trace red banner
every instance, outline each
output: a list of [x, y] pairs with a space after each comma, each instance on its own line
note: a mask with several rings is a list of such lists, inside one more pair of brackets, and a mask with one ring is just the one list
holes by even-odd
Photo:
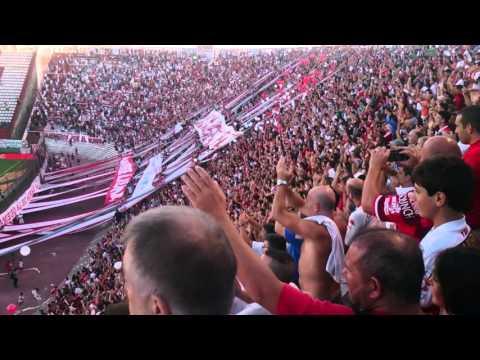
[[32, 154], [27, 154], [11, 153], [8, 153], [4, 154], [0, 154], [0, 159], [11, 160], [31, 160], [35, 159], [34, 155]]
[[127, 155], [121, 159], [111, 186], [105, 198], [105, 205], [107, 205], [117, 201], [123, 198], [126, 188], [131, 178], [134, 176], [136, 168], [132, 155]]
[[3, 226], [12, 222], [13, 220], [23, 209], [29, 203], [40, 186], [40, 178], [37, 176], [31, 185], [17, 201], [16, 201], [6, 210], [0, 215], [0, 226]]

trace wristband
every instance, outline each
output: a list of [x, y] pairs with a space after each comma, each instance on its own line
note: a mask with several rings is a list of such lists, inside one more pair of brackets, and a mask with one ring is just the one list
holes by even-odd
[[288, 185], [288, 181], [281, 179], [277, 179], [277, 183], [276, 184], [277, 186], [284, 185]]

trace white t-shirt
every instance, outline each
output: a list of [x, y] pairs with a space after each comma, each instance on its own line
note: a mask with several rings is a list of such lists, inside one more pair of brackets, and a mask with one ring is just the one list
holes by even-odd
[[345, 245], [350, 246], [353, 239], [360, 231], [368, 227], [372, 222], [376, 218], [368, 214], [363, 211], [362, 207], [358, 207], [355, 211], [350, 214], [348, 221], [346, 236], [344, 241]]
[[458, 145], [462, 153], [462, 156], [470, 146], [469, 144], [465, 144], [460, 141], [459, 140]]
[[336, 173], [335, 169], [331, 168], [328, 171], [328, 177], [333, 178], [331, 179], [335, 178]]
[[84, 292], [83, 291], [81, 288], [77, 287], [78, 288], [75, 288], [74, 292], [76, 295], [80, 295]]
[[404, 195], [411, 191], [413, 191], [416, 189], [413, 187], [403, 187], [399, 186], [401, 187], [396, 187], [395, 190], [397, 195], [400, 196]]
[[263, 248], [264, 244], [263, 242], [253, 241], [252, 242], [251, 247], [259, 256], [263, 255]]
[[240, 299], [236, 297], [235, 296], [232, 306], [230, 314], [233, 315], [273, 315], [259, 304], [255, 303], [251, 303], [249, 304]]
[[421, 304], [424, 308], [430, 305], [432, 299], [430, 289], [425, 281], [431, 277], [438, 254], [444, 250], [455, 247], [462, 243], [467, 237], [471, 230], [466, 221], [464, 216], [461, 219], [445, 223], [437, 227], [433, 227], [425, 236], [420, 243], [420, 247], [422, 251], [425, 268], [425, 275], [422, 285]]

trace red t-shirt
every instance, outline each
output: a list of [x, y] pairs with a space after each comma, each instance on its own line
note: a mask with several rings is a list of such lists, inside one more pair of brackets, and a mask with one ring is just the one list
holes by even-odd
[[466, 220], [473, 230], [480, 228], [480, 140], [470, 145], [470, 146], [464, 154], [464, 162], [472, 168], [474, 175], [475, 183], [475, 187], [473, 199], [473, 206], [471, 211], [466, 214]]
[[424, 100], [421, 102], [422, 108], [421, 113], [421, 117], [425, 119], [428, 118], [429, 114], [429, 102], [428, 100]]
[[420, 241], [430, 229], [433, 225], [430, 220], [420, 217], [414, 201], [414, 191], [411, 191], [403, 195], [381, 195], [376, 198], [374, 205], [375, 216], [381, 221], [396, 223], [397, 230]]
[[346, 306], [332, 303], [328, 301], [324, 301], [316, 299], [305, 293], [291, 286], [284, 284], [278, 302], [276, 312], [277, 315], [353, 315], [354, 313], [352, 309]]
[[464, 102], [464, 98], [462, 94], [456, 94], [453, 99], [453, 102], [457, 111], [461, 111], [463, 108], [465, 104]]

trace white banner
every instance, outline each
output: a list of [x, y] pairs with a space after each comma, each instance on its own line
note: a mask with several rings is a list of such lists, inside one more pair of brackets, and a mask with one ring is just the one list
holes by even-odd
[[84, 194], [72, 197], [69, 197], [58, 200], [43, 201], [37, 202], [32, 202], [25, 207], [24, 210], [28, 209], [48, 206], [55, 205], [61, 206], [63, 204], [69, 201], [79, 200], [84, 199], [88, 199], [92, 196], [102, 193], [104, 193], [104, 195], [109, 188], [108, 187], [91, 193]]
[[97, 226], [114, 217], [115, 211], [111, 211], [103, 215], [98, 216], [75, 225], [69, 226], [64, 229], [54, 233], [54, 234], [44, 236], [38, 239], [35, 239], [6, 248], [0, 250], [0, 256], [19, 250], [22, 246], [31, 246], [37, 244], [42, 243], [51, 239], [59, 237], [63, 235], [68, 234], [93, 227], [93, 226]]
[[76, 203], [82, 202], [96, 198], [105, 196], [107, 193], [105, 190], [104, 192], [98, 193], [92, 195], [81, 197], [82, 198], [67, 199], [63, 202], [59, 204], [53, 204], [40, 207], [36, 207], [28, 209], [21, 210], [21, 214], [25, 214], [42, 211], [46, 210]]
[[73, 133], [51, 132], [44, 132], [45, 139], [46, 138], [63, 141], [82, 142], [86, 143], [103, 144], [103, 141], [104, 142], [102, 138], [92, 137], [85, 135], [77, 134]]
[[205, 117], [194, 124], [194, 128], [197, 130], [201, 143], [206, 147], [212, 149], [217, 149], [226, 144], [243, 134], [234, 130], [233, 127], [226, 125], [224, 116], [219, 112], [214, 110]]
[[105, 201], [105, 205], [107, 205], [117, 201], [123, 198], [126, 188], [130, 180], [135, 174], [136, 167], [135, 163], [131, 154], [122, 158], [120, 162], [115, 176], [112, 184], [106, 196]]
[[109, 172], [93, 176], [67, 182], [58, 184], [44, 184], [41, 188], [37, 190], [37, 194], [48, 190], [74, 185], [80, 183], [89, 181], [103, 177], [107, 177], [108, 175], [109, 179], [114, 173], [115, 175], [115, 171], [111, 171]]
[[188, 150], [185, 150], [176, 160], [172, 162], [166, 167], [164, 171], [167, 172], [171, 171], [171, 169], [176, 167], [179, 164], [183, 162], [184, 162], [184, 160], [188, 158], [191, 159], [193, 154], [195, 151], [197, 147], [197, 143], [196, 145], [195, 143], [191, 145]]
[[6, 231], [19, 231], [33, 229], [41, 229], [55, 225], [62, 225], [72, 221], [80, 219], [80, 218], [88, 216], [94, 213], [95, 211], [85, 213], [81, 214], [70, 217], [47, 221], [32, 223], [21, 225], [10, 225], [6, 226], [1, 230]]
[[46, 179], [51, 179], [56, 178], [56, 175], [62, 174], [62, 176], [66, 176], [72, 173], [80, 172], [82, 171], [112, 162], [117, 162], [120, 160], [121, 156], [116, 156], [109, 159], [102, 160], [77, 166], [67, 168], [55, 171], [49, 172], [48, 172], [44, 174]]
[[167, 164], [174, 158], [176, 157], [190, 147], [192, 142], [190, 141], [183, 144], [180, 148], [176, 150], [168, 156], [164, 163]]
[[68, 193], [75, 192], [93, 187], [99, 186], [107, 183], [111, 183], [111, 179], [104, 179], [102, 180], [101, 180], [86, 184], [79, 187], [59, 192], [55, 192], [51, 194], [37, 196], [36, 194], [31, 201], [31, 203], [32, 203], [54, 197], [58, 197], [58, 196], [67, 194]]
[[142, 195], [146, 193], [154, 188], [153, 183], [156, 176], [161, 172], [162, 168], [163, 158], [163, 154], [158, 154], [150, 159], [147, 167], [143, 173], [131, 197], [136, 197]]
[[0, 216], [0, 226], [3, 226], [12, 222], [15, 218], [31, 200], [40, 187], [40, 178], [41, 177], [37, 176], [32, 183], [29, 188], [25, 191], [21, 197], [8, 207], [8, 209], [3, 212]]

